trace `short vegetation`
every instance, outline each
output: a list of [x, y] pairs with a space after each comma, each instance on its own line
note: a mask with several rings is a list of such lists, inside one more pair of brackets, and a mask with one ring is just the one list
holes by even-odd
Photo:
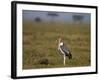
[[[29, 21], [31, 22], [26, 21], [28, 22], [23, 22], [23, 69], [27, 69], [42, 68], [49, 68], [66, 67], [75, 67], [90, 66], [91, 61], [90, 58], [91, 57], [90, 50], [90, 25], [85, 23], [75, 24], [76, 23], [71, 23], [65, 22], [67, 23], [59, 22], [53, 22], [55, 23], [49, 22], [33, 22]], [[62, 34], [62, 38], [65, 44], [66, 45], [68, 46], [72, 54], [72, 58], [70, 61], [67, 57], [66, 61], [66, 65], [64, 67], [63, 62], [63, 57], [57, 49], [58, 45], [58, 39], [60, 35], [61, 34]]]

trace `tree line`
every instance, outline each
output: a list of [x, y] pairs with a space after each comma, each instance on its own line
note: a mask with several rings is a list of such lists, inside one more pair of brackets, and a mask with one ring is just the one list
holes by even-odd
[[[76, 23], [82, 23], [84, 19], [84, 16], [79, 14], [73, 14], [72, 17], [73, 22]], [[59, 18], [59, 14], [55, 12], [49, 12], [46, 14], [48, 18], [49, 16], [51, 20], [50, 19], [51, 23], [55, 22], [55, 20], [58, 16]], [[42, 19], [38, 16], [33, 19], [37, 22], [42, 22]]]

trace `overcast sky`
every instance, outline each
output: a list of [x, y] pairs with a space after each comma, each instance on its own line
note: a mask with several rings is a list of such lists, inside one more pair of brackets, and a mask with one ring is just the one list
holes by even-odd
[[[43, 11], [39, 11], [27, 10], [23, 10], [23, 18], [24, 20], [28, 20], [35, 21], [33, 20], [37, 17], [39, 17], [43, 20], [41, 21], [50, 21], [51, 19], [51, 17], [46, 15], [51, 12]], [[55, 12], [60, 16], [56, 17], [55, 16], [55, 21], [61, 21], [68, 22], [72, 22], [73, 21], [72, 16], [75, 15], [80, 15], [84, 16], [84, 20], [82, 21], [87, 22], [89, 23], [90, 21], [91, 15], [88, 13], [79, 13], [65, 12]]]

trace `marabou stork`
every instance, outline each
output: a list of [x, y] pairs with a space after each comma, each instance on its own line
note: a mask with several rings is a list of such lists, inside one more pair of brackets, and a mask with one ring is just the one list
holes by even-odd
[[72, 55], [70, 51], [67, 47], [65, 47], [64, 43], [60, 37], [59, 39], [58, 50], [62, 53], [63, 57], [63, 63], [65, 67], [65, 62], [67, 56], [69, 59], [72, 59]]

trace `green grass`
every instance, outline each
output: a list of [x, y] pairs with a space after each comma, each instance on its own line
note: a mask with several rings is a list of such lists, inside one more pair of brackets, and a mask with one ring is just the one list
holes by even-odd
[[[85, 24], [63, 23], [57, 22], [59, 23], [54, 23], [52, 24], [48, 22], [46, 23], [27, 22], [23, 22], [23, 69], [27, 69], [42, 68], [48, 68], [65, 67], [75, 67], [86, 66], [90, 66], [91, 64], [90, 55], [91, 57], [90, 50], [90, 26], [89, 24]], [[71, 51], [72, 55], [72, 59], [70, 61], [67, 57], [66, 61], [66, 65], [64, 67], [63, 62], [63, 56], [61, 55], [60, 54], [57, 49], [58, 45], [58, 39], [60, 34], [64, 34], [62, 36], [63, 40], [65, 43], [65, 45], [67, 45]]]

